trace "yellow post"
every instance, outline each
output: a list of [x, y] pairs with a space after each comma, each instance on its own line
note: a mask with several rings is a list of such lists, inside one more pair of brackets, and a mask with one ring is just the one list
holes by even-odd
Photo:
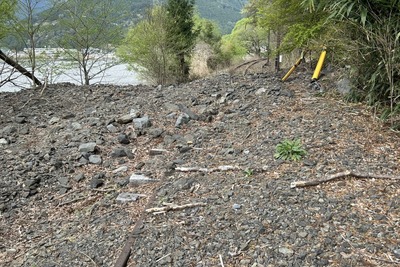
[[291, 68], [287, 73], [282, 79], [282, 82], [286, 81], [287, 79], [297, 67], [301, 62], [303, 58], [303, 55], [302, 57], [298, 59], [296, 63]]
[[314, 73], [312, 77], [312, 80], [318, 80], [322, 68], [326, 57], [326, 53], [327, 53], [325, 49], [325, 47], [321, 54], [316, 67]]

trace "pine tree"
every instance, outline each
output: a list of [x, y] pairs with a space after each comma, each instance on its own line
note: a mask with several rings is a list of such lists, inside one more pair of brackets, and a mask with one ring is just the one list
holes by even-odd
[[190, 57], [196, 41], [197, 34], [194, 30], [194, 0], [168, 0], [166, 7], [169, 18], [169, 24], [167, 30], [167, 36], [172, 54], [176, 54], [176, 59], [178, 67], [177, 77], [179, 77], [178, 82], [184, 82], [188, 80], [189, 76]]

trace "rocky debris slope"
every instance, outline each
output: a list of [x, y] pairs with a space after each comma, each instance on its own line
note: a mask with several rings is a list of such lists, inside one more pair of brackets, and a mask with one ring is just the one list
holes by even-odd
[[[0, 186], [0, 261], [6, 266], [113, 266], [145, 207], [179, 206], [176, 210], [167, 207], [166, 212], [151, 212], [142, 217], [143, 225], [133, 238], [132, 253], [127, 266], [366, 266], [393, 266], [400, 263], [400, 183], [394, 180], [346, 178], [313, 187], [290, 189], [291, 182], [319, 178], [346, 170], [368, 173], [400, 176], [399, 135], [381, 126], [362, 105], [345, 103], [337, 99], [320, 97], [318, 92], [310, 88], [304, 73], [282, 85], [278, 77], [268, 74], [251, 74], [244, 76], [231, 76], [224, 74], [182, 85], [166, 87], [132, 86], [125, 87], [103, 86], [76, 87], [68, 84], [48, 87], [42, 97], [30, 91], [0, 94]], [[276, 145], [283, 140], [300, 138], [307, 154], [303, 161], [290, 162], [273, 159]], [[195, 168], [186, 173], [184, 168]]]

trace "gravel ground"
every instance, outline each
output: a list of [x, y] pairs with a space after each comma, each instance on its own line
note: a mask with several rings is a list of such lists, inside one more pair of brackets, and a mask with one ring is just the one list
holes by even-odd
[[[122, 87], [104, 86], [77, 87], [68, 84], [49, 86], [42, 96], [31, 91], [0, 94], [0, 149], [1, 178], [0, 201], [0, 265], [5, 266], [114, 266], [126, 247], [132, 249], [127, 266], [400, 266], [400, 180], [380, 179], [363, 179], [347, 176], [315, 186], [290, 188], [292, 182], [319, 179], [345, 171], [400, 177], [400, 136], [375, 119], [365, 105], [342, 102], [334, 93], [322, 94], [309, 86], [309, 73], [299, 73], [284, 85], [274, 74], [220, 75], [178, 86], [163, 87], [133, 86]], [[300, 138], [307, 155], [298, 162], [274, 160], [275, 146], [283, 140]], [[141, 185], [128, 183], [132, 174], [140, 174], [155, 180]], [[122, 192], [138, 194], [136, 201], [122, 202], [116, 199]], [[333, 87], [330, 77], [320, 82], [327, 88]], [[165, 208], [157, 212], [144, 212], [148, 208]], [[90, 143], [95, 143], [95, 148], [89, 149]], [[219, 166], [232, 166], [228, 170]], [[185, 167], [193, 170], [185, 173]]]

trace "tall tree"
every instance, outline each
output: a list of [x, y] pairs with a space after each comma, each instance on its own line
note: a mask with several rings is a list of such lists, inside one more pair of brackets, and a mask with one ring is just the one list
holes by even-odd
[[117, 53], [123, 60], [129, 64], [131, 68], [141, 75], [143, 79], [155, 84], [162, 84], [162, 85], [173, 82], [174, 76], [173, 70], [174, 68], [173, 62], [174, 62], [169, 50], [169, 43], [167, 37], [166, 25], [168, 25], [168, 16], [165, 8], [161, 6], [155, 6], [148, 13], [145, 19], [140, 22], [134, 27], [130, 29], [122, 43], [118, 48]]
[[45, 36], [44, 26], [50, 23], [49, 18], [52, 17], [56, 10], [53, 5], [48, 6], [46, 12], [42, 12], [44, 6], [49, 5], [50, 2], [46, 0], [17, 0], [17, 16], [12, 20], [13, 34], [22, 45], [23, 48], [26, 49], [30, 65], [30, 71], [33, 82], [35, 79], [35, 74], [37, 67], [37, 60], [36, 49], [41, 38]]
[[195, 23], [194, 22], [194, 0], [168, 0], [166, 7], [169, 18], [169, 24], [167, 27], [167, 36], [170, 44], [170, 48], [176, 56], [178, 67], [179, 65], [177, 77], [180, 77], [179, 82], [184, 82], [188, 80], [189, 76], [191, 54], [195, 44], [197, 34], [194, 30]]
[[[16, 9], [17, 5], [17, 0], [2, 0], [0, 3], [0, 12], [2, 15], [0, 18], [0, 40], [2, 39], [10, 33], [10, 29], [12, 29], [12, 23], [11, 23], [14, 18], [14, 13]], [[37, 85], [41, 85], [41, 83], [33, 74], [28, 71], [17, 62], [4, 53], [1, 49], [0, 51], [0, 59], [21, 73], [29, 78]], [[8, 79], [0, 81], [0, 86], [4, 85], [4, 84], [10, 80], [10, 76]]]
[[60, 21], [61, 28], [65, 31], [63, 36], [59, 41], [59, 46], [65, 48], [65, 51], [73, 61], [77, 62], [80, 72], [81, 84], [89, 85], [93, 78], [103, 74], [105, 70], [116, 64], [110, 53], [118, 42], [122, 39], [122, 32], [121, 28], [117, 23], [121, 21], [121, 17], [115, 17], [115, 14], [124, 14], [124, 8], [115, 4], [113, 0], [87, 0], [83, 1], [77, 0], [71, 0], [64, 3], [63, 9], [65, 13]]
[[16, 5], [16, 0], [1, 0], [0, 3], [0, 15], [1, 13], [0, 20], [0, 40], [4, 38], [7, 34], [9, 29], [9, 20], [14, 14], [15, 9]]

